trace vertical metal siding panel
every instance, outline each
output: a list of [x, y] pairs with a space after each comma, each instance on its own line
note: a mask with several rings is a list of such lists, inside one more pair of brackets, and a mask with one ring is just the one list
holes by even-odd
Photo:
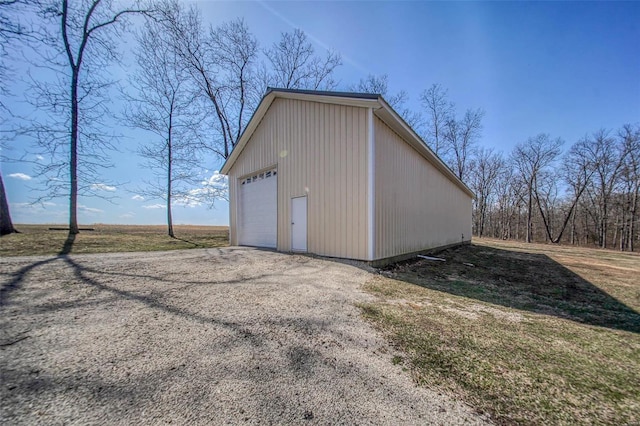
[[351, 191], [352, 203], [352, 211], [357, 211], [362, 212], [363, 216], [359, 221], [357, 217], [352, 217], [352, 224], [353, 230], [351, 236], [354, 246], [354, 252], [357, 257], [362, 257], [361, 247], [362, 245], [362, 237], [360, 234], [360, 222], [366, 221], [366, 209], [361, 209], [360, 202], [360, 193], [363, 192], [365, 187], [363, 186], [361, 192], [360, 187], [361, 180], [360, 177], [360, 156], [365, 154], [361, 152], [358, 142], [360, 127], [360, 111], [355, 109], [353, 116], [353, 124], [351, 138], [353, 150], [352, 167], [353, 165], [353, 179]]
[[318, 181], [314, 182], [316, 189], [315, 189], [318, 199], [319, 234], [316, 236], [318, 242], [317, 253], [321, 253], [325, 251], [326, 241], [326, 235], [321, 229], [326, 221], [326, 211], [325, 207], [326, 203], [325, 199], [326, 195], [325, 191], [320, 190], [320, 186], [326, 184], [326, 170], [324, 158], [324, 150], [321, 145], [322, 141], [325, 141], [324, 132], [325, 113], [326, 107], [324, 104], [318, 104], [318, 116], [317, 120], [318, 124], [318, 136], [315, 142], [316, 146], [318, 168], [319, 172], [318, 177]]
[[235, 201], [229, 203], [229, 239], [230, 245], [237, 245], [237, 240], [236, 236], [237, 226], [235, 222], [235, 217], [236, 211], [235, 202], [237, 202], [236, 191], [236, 179], [229, 178], [229, 199]]
[[376, 118], [376, 161], [380, 161], [379, 166], [376, 170], [376, 231], [378, 243], [376, 253], [377, 257], [381, 258], [443, 245], [460, 242], [462, 230], [470, 230], [470, 197], [442, 174], [430, 163], [414, 150], [380, 120]]
[[295, 155], [296, 131], [299, 125], [295, 120], [296, 118], [295, 108], [297, 105], [290, 100], [286, 100], [286, 105], [287, 117], [285, 121], [281, 123], [286, 132], [284, 142], [287, 148], [287, 154], [284, 158], [284, 162], [287, 166], [284, 176], [286, 182], [283, 189], [283, 214], [282, 218], [284, 226], [283, 232], [284, 238], [284, 250], [290, 250], [290, 200], [292, 193], [292, 182], [295, 178]]
[[340, 177], [342, 156], [340, 154], [340, 105], [333, 108], [334, 122], [333, 120], [333, 126], [334, 160], [335, 164], [333, 176], [334, 180], [334, 184], [332, 185], [333, 199], [333, 208], [336, 225], [336, 231], [333, 235], [333, 244], [336, 255], [342, 257], [343, 255], [340, 240], [343, 230], [341, 229], [342, 225], [340, 206], [340, 194], [342, 183]]
[[312, 120], [311, 117], [317, 117], [317, 105], [314, 103], [310, 103], [307, 117], [307, 121], [309, 137], [307, 141], [308, 146], [307, 165], [309, 178], [306, 184], [309, 190], [307, 197], [307, 248], [310, 252], [315, 253], [316, 249], [314, 245], [315, 241], [315, 236], [318, 234], [316, 230], [318, 223], [316, 201], [317, 203], [315, 185], [318, 181], [317, 170], [318, 164], [316, 160], [315, 162], [317, 145], [313, 142], [318, 139], [316, 133], [317, 128], [316, 124], [316, 120]]
[[336, 213], [337, 225], [337, 232], [335, 236], [335, 245], [339, 257], [345, 257], [343, 240], [345, 231], [344, 224], [344, 213], [342, 206], [342, 197], [341, 195], [344, 190], [344, 145], [342, 135], [342, 130], [343, 126], [342, 117], [343, 106], [337, 106], [335, 109], [336, 118], [335, 119], [335, 132], [336, 154], [337, 158], [336, 165], [336, 184], [334, 187], [334, 197], [335, 203], [334, 208]]
[[[337, 108], [332, 106], [330, 110], [330, 117], [329, 121], [330, 131], [329, 137], [330, 141], [330, 152], [327, 153], [330, 166], [330, 174], [327, 188], [325, 188], [329, 195], [329, 200], [328, 204], [329, 208], [329, 222], [327, 226], [331, 226], [331, 232], [328, 232], [329, 239], [327, 249], [336, 256], [340, 256], [336, 242], [336, 235], [339, 231], [339, 223], [336, 208], [336, 202], [337, 202], [335, 190], [336, 184], [337, 162], [339, 159], [335, 152], [338, 145], [336, 141], [337, 134], [336, 125], [336, 112]], [[331, 158], [331, 153], [334, 158]]]
[[357, 211], [357, 189], [356, 184], [358, 171], [356, 158], [357, 146], [356, 140], [357, 124], [357, 110], [350, 109], [349, 112], [348, 122], [351, 124], [347, 131], [348, 150], [349, 154], [348, 161], [348, 173], [349, 179], [348, 194], [345, 194], [347, 203], [346, 207], [351, 214], [349, 219], [347, 237], [349, 244], [349, 252], [358, 257], [358, 241], [357, 237], [358, 225], [353, 213]]

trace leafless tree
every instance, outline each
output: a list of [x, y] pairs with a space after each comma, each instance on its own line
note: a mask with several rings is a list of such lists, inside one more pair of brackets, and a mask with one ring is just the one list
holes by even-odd
[[44, 0], [40, 3], [38, 13], [42, 18], [43, 24], [34, 50], [40, 57], [31, 64], [37, 70], [47, 70], [42, 75], [56, 75], [45, 81], [38, 78], [32, 78], [31, 104], [42, 114], [47, 114], [48, 119], [40, 119], [33, 123], [30, 130], [36, 136], [38, 145], [45, 157], [51, 160], [48, 164], [36, 165], [39, 175], [46, 178], [45, 197], [69, 196], [69, 235], [79, 233], [77, 216], [78, 204], [78, 195], [94, 194], [99, 169], [109, 164], [108, 152], [112, 147], [113, 136], [104, 131], [104, 117], [108, 115], [108, 89], [111, 82], [105, 75], [109, 65], [118, 59], [116, 40], [125, 29], [125, 20], [130, 15], [145, 12], [136, 4], [122, 7], [113, 0], [93, 0], [81, 2], [70, 2], [66, 0]]
[[[387, 95], [388, 89], [388, 75], [384, 74], [379, 76], [372, 74], [370, 74], [365, 78], [360, 79], [357, 84], [349, 85], [349, 90], [354, 92], [361, 93], [380, 94], [384, 96]], [[391, 99], [388, 99], [389, 104], [393, 106]]]
[[136, 53], [137, 70], [130, 76], [129, 85], [135, 93], [124, 94], [129, 104], [124, 116], [129, 124], [152, 133], [155, 137], [140, 147], [138, 152], [145, 160], [144, 166], [154, 172], [155, 180], [148, 181], [146, 186], [137, 192], [148, 198], [163, 199], [166, 203], [168, 236], [174, 237], [172, 213], [172, 203], [177, 200], [187, 200], [193, 197], [193, 187], [199, 184], [202, 180], [199, 173], [203, 147], [197, 132], [198, 126], [204, 117], [197, 105], [195, 92], [183, 63], [172, 48], [171, 41], [162, 24], [154, 20], [147, 20], [142, 31], [137, 35], [138, 45]]
[[448, 159], [449, 164], [452, 169], [461, 180], [465, 181], [469, 178], [470, 161], [481, 134], [484, 111], [480, 109], [474, 110], [468, 109], [461, 120], [457, 120], [452, 117], [446, 122], [444, 135], [445, 149], [445, 159]]
[[19, 19], [19, 8], [22, 3], [18, 0], [0, 0], [0, 110], [6, 110], [6, 106], [3, 101], [3, 97], [8, 94], [8, 90], [7, 86], [9, 69], [6, 62], [9, 54], [8, 47], [14, 40], [24, 35], [25, 30]]
[[609, 227], [610, 211], [615, 189], [619, 182], [619, 178], [623, 167], [626, 156], [624, 146], [616, 141], [609, 131], [601, 129], [585, 139], [583, 146], [586, 153], [593, 163], [595, 170], [591, 182], [586, 191], [590, 198], [591, 203], [590, 213], [596, 224], [598, 232], [598, 242], [601, 248], [607, 248], [607, 239]]
[[[559, 243], [571, 219], [575, 219], [574, 212], [595, 170], [593, 163], [585, 154], [584, 148], [585, 140], [583, 139], [574, 144], [564, 157], [563, 165], [559, 170], [543, 171], [540, 177], [536, 178], [533, 188], [536, 201], [543, 224], [547, 239], [553, 243]], [[558, 182], [564, 181], [569, 189], [564, 202], [557, 205], [553, 202], [557, 200]], [[557, 236], [552, 228], [554, 221], [553, 216], [564, 217], [558, 224]], [[572, 225], [572, 236], [575, 230]], [[546, 181], [546, 185], [540, 183]]]
[[280, 41], [264, 52], [267, 59], [271, 66], [271, 71], [267, 73], [268, 85], [274, 87], [292, 89], [331, 90], [337, 86], [334, 76], [335, 69], [342, 64], [341, 56], [336, 52], [328, 50], [325, 57], [316, 54], [315, 49], [303, 31], [296, 28], [292, 33], [282, 33]]
[[433, 84], [430, 88], [423, 91], [420, 97], [423, 106], [426, 111], [427, 118], [426, 121], [426, 138], [433, 151], [440, 156], [445, 154], [443, 145], [444, 143], [444, 136], [448, 122], [454, 118], [454, 106], [447, 98], [447, 90], [438, 84]]
[[[10, 95], [8, 84], [11, 72], [7, 62], [10, 46], [15, 48], [15, 43], [20, 39], [33, 37], [30, 30], [20, 19], [24, 12], [37, 4], [35, 0], [0, 0], [0, 129], [0, 149], [3, 151], [7, 148], [6, 144], [13, 135], [8, 125], [8, 117], [12, 114], [3, 99]], [[7, 197], [2, 176], [2, 172], [0, 168], [0, 235], [5, 235], [17, 232], [12, 221]], [[4, 160], [4, 152], [0, 153], [0, 160]]]
[[[621, 233], [625, 236], [621, 240], [621, 249], [627, 249], [634, 252], [636, 230], [638, 229], [637, 225], [640, 221], [638, 208], [640, 193], [640, 126], [634, 126], [627, 124], [619, 132], [618, 136], [622, 141], [624, 150], [627, 154], [622, 173], [623, 181], [625, 189], [626, 207], [628, 214], [625, 222], [626, 232]], [[626, 239], [626, 243], [622, 242]]]
[[209, 132], [215, 139], [207, 146], [223, 159], [227, 158], [238, 141], [253, 109], [257, 104], [259, 86], [257, 79], [258, 43], [242, 19], [235, 20], [224, 24], [217, 28], [210, 27], [205, 29], [199, 10], [193, 6], [186, 9], [176, 0], [165, 0], [158, 9], [158, 19], [162, 22], [172, 41], [172, 48], [181, 60], [202, 95], [209, 103], [214, 119]]
[[369, 74], [366, 78], [360, 79], [357, 84], [349, 86], [349, 90], [355, 92], [362, 93], [381, 94], [389, 104], [405, 121], [415, 132], [420, 132], [422, 124], [422, 118], [419, 113], [406, 107], [408, 99], [408, 93], [403, 90], [393, 95], [388, 92], [388, 75], [384, 74], [379, 76]]
[[553, 164], [560, 154], [563, 141], [559, 138], [553, 139], [547, 134], [540, 134], [516, 145], [512, 155], [512, 159], [521, 178], [526, 186], [527, 208], [526, 231], [526, 242], [531, 243], [533, 240], [532, 219], [533, 215], [536, 186], [542, 173]]
[[482, 238], [488, 215], [488, 211], [495, 197], [498, 183], [501, 176], [505, 171], [505, 167], [504, 160], [500, 154], [495, 152], [489, 148], [481, 148], [478, 151], [475, 161], [475, 166], [471, 172], [470, 186], [476, 196], [474, 200], [474, 233]]

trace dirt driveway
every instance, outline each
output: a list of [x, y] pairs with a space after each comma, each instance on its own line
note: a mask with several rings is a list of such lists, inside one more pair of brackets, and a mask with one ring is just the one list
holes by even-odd
[[2, 289], [0, 312], [0, 424], [162, 424], [468, 424], [484, 422], [469, 407], [433, 391], [416, 387], [408, 373], [392, 363], [393, 351], [377, 333], [361, 319], [355, 303], [370, 298], [358, 288], [371, 275], [355, 266], [308, 257], [233, 247], [229, 248], [147, 253], [129, 253], [0, 259], [0, 282]]

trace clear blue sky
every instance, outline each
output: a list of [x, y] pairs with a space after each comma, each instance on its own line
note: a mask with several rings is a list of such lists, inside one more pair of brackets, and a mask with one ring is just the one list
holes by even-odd
[[[615, 129], [626, 123], [640, 123], [640, 2], [558, 2], [514, 3], [494, 2], [229, 2], [199, 1], [206, 22], [216, 24], [242, 16], [263, 47], [269, 47], [284, 32], [300, 27], [311, 37], [319, 53], [329, 47], [341, 52], [344, 65], [337, 70], [342, 90], [369, 74], [388, 74], [391, 93], [406, 89], [410, 96], [410, 107], [420, 109], [419, 94], [434, 82], [446, 87], [460, 114], [467, 108], [483, 108], [486, 112], [481, 144], [508, 153], [515, 144], [541, 132], [563, 138], [568, 146], [581, 137], [600, 128]], [[123, 127], [120, 132], [128, 136], [120, 154], [114, 154], [119, 167], [106, 171], [105, 180], [127, 182], [108, 194], [118, 196], [114, 205], [99, 199], [83, 199], [80, 220], [84, 223], [164, 223], [165, 210], [149, 208], [160, 201], [134, 200], [135, 189], [149, 172], [138, 168], [140, 162], [126, 147], [142, 136]], [[26, 164], [3, 164], [3, 173], [15, 223], [67, 222], [66, 200], [53, 200], [53, 205], [35, 207], [26, 205], [30, 198], [28, 187], [36, 183], [18, 174], [31, 176], [32, 172]], [[174, 214], [176, 223], [209, 224], [228, 224], [228, 205], [220, 201], [212, 211], [204, 206], [176, 207]], [[221, 164], [210, 164], [211, 171], [219, 168]], [[125, 66], [118, 74], [126, 75]]]

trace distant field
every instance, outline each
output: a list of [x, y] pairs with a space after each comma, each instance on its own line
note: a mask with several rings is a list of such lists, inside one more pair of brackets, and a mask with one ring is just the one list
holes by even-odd
[[406, 355], [393, 360], [409, 369], [419, 383], [460, 397], [479, 411], [489, 413], [497, 424], [640, 424], [640, 255], [614, 251], [483, 239], [468, 246], [452, 248], [435, 255], [447, 260], [443, 262], [417, 259], [388, 267], [364, 287], [378, 299], [374, 302], [360, 305], [364, 315], [380, 328]]
[[67, 243], [67, 231], [50, 231], [49, 227], [66, 227], [62, 225], [15, 225], [21, 233], [7, 235], [0, 238], [0, 256], [48, 255], [60, 253], [64, 251], [71, 253], [93, 253], [170, 250], [179, 249], [219, 247], [228, 245], [228, 226], [201, 226], [181, 225], [173, 226], [177, 238], [172, 238], [167, 235], [166, 226], [118, 225], [94, 224], [96, 225], [81, 225], [81, 228], [93, 228], [95, 231], [82, 231], [76, 237], [72, 244]]

